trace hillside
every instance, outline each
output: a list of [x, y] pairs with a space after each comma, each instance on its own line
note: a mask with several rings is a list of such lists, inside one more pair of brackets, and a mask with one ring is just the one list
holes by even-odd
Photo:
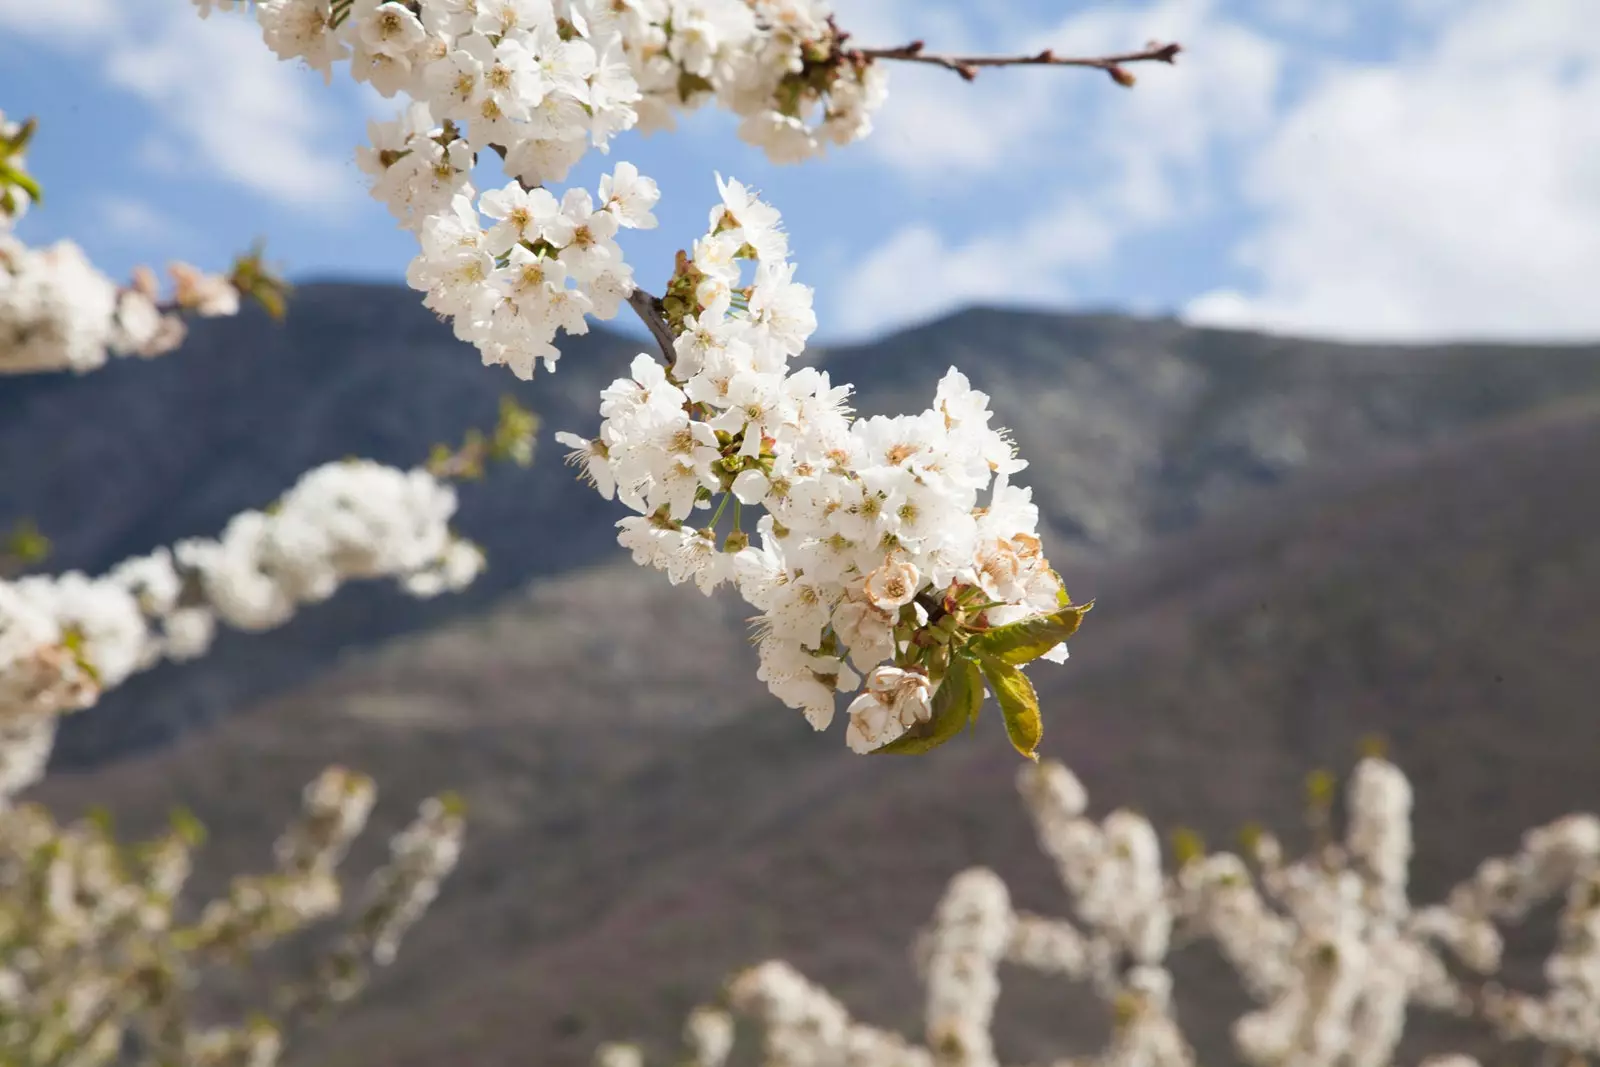
[[[67, 810], [107, 803], [131, 829], [151, 825], [172, 802], [191, 805], [221, 830], [203, 876], [260, 863], [301, 782], [334, 759], [372, 771], [387, 788], [374, 827], [381, 836], [425, 790], [460, 787], [475, 811], [466, 858], [443, 898], [360, 1010], [304, 1047], [298, 1063], [376, 1066], [582, 1064], [597, 1040], [631, 1035], [667, 1045], [684, 1010], [713, 991], [729, 968], [781, 953], [838, 991], [864, 1019], [912, 1028], [918, 1011], [905, 948], [952, 873], [978, 862], [1000, 870], [1023, 906], [1054, 912], [1062, 903], [1011, 789], [1016, 762], [995, 723], [923, 760], [867, 760], [846, 753], [837, 732], [820, 738], [759, 691], [735, 606], [612, 564], [542, 579], [488, 614], [360, 656], [313, 684], [162, 750], [47, 783], [40, 796]], [[1417, 896], [1431, 896], [1534, 823], [1595, 802], [1593, 771], [1600, 753], [1592, 696], [1600, 682], [1600, 493], [1600, 405], [1583, 401], [1451, 441], [1417, 458], [1384, 462], [1364, 473], [1312, 475], [1222, 519], [1113, 563], [1067, 569], [1068, 582], [1102, 597], [1066, 668], [1037, 670], [1049, 717], [1044, 750], [1078, 769], [1100, 809], [1135, 803], [1160, 825], [1191, 824], [1218, 841], [1251, 817], [1293, 829], [1300, 777], [1312, 765], [1346, 766], [1358, 735], [1382, 730], [1419, 786]], [[1013, 978], [1002, 1001], [1002, 1053], [1016, 1062], [1091, 1040], [1100, 1016], [1087, 993]], [[1236, 1002], [1226, 983], [1205, 982], [1180, 1006], [1207, 1062], [1227, 1062], [1221, 1025]], [[1209, 977], [1203, 956], [1182, 967]]]
[[[986, 392], [1034, 465], [1027, 475], [1045, 516], [1057, 562], [1123, 552], [1226, 509], [1251, 487], [1278, 484], [1303, 471], [1351, 468], [1398, 449], [1448, 438], [1462, 429], [1600, 388], [1600, 348], [1346, 346], [1189, 328], [1165, 321], [973, 309], [869, 345], [818, 353], [837, 379], [858, 384], [858, 409], [871, 413], [923, 408], [944, 369], [956, 363]], [[57, 542], [52, 567], [98, 569], [183, 536], [215, 532], [233, 512], [270, 501], [308, 466], [353, 454], [405, 465], [420, 460], [432, 443], [492, 422], [498, 396], [510, 390], [543, 414], [547, 429], [593, 430], [597, 391], [623, 370], [641, 342], [601, 330], [568, 341], [559, 372], [527, 384], [485, 367], [407, 289], [326, 283], [298, 289], [287, 323], [279, 328], [255, 314], [199, 323], [182, 351], [153, 362], [125, 361], [84, 378], [52, 376], [0, 381], [0, 523], [31, 516]], [[580, 486], [549, 447], [530, 471], [503, 471], [466, 491], [459, 528], [488, 548], [492, 570], [466, 595], [420, 604], [381, 588], [351, 589], [271, 635], [224, 639], [205, 661], [136, 678], [93, 712], [70, 719], [57, 753], [60, 764], [81, 766], [176, 736], [192, 725], [309, 679], [343, 652], [477, 611], [528, 582], [619, 559], [611, 528], [620, 512]]]

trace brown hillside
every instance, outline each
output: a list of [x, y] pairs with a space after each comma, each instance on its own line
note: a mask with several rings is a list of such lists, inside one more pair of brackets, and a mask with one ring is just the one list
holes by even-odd
[[[89, 775], [56, 777], [41, 793], [66, 810], [107, 803], [130, 826], [150, 825], [170, 803], [190, 804], [220, 831], [211, 857], [221, 870], [257, 863], [303, 780], [334, 759], [375, 773], [388, 792], [375, 829], [386, 832], [424, 790], [459, 787], [477, 812], [463, 866], [396, 963], [358, 1010], [303, 1048], [300, 1062], [344, 1065], [579, 1064], [600, 1039], [633, 1036], [668, 1045], [683, 1013], [731, 968], [780, 953], [835, 989], [866, 1019], [914, 1028], [918, 1004], [905, 949], [950, 875], [973, 863], [996, 867], [1025, 907], [1063, 907], [1011, 788], [1016, 762], [995, 724], [922, 760], [859, 759], [773, 703], [756, 684], [737, 609], [619, 565], [549, 580], [485, 617], [354, 660], [322, 682], [169, 748]], [[1523, 827], [1575, 808], [1600, 806], [1593, 696], [1600, 681], [1600, 410], [1588, 405], [1515, 423], [1369, 475], [1277, 491], [1255, 510], [1075, 583], [1102, 598], [1067, 667], [1036, 671], [1050, 713], [1044, 750], [1080, 771], [1101, 809], [1135, 803], [1160, 824], [1189, 823], [1219, 840], [1250, 817], [1292, 827], [1302, 774], [1319, 763], [1343, 767], [1361, 733], [1383, 731], [1419, 787], [1418, 896], [1434, 895], [1487, 851], [1511, 848]], [[1099, 1014], [1087, 994], [1016, 981], [1003, 1000], [1002, 1050], [1008, 1060], [1069, 1051], [1092, 1038]], [[1209, 981], [1181, 1010], [1204, 1053], [1220, 1053], [1232, 992]]]

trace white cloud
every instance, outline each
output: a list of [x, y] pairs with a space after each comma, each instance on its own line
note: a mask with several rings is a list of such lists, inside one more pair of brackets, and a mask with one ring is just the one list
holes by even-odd
[[969, 47], [973, 42], [973, 26], [967, 19], [963, 3], [932, 0], [835, 0], [833, 6], [839, 25], [852, 34], [851, 45], [870, 47], [889, 47], [904, 44], [914, 39], [924, 39], [930, 46], [945, 49]]
[[272, 200], [306, 208], [330, 208], [347, 202], [357, 190], [346, 150], [326, 147], [327, 109], [338, 106], [309, 73], [280, 62], [262, 43], [253, 19], [224, 16], [201, 21], [189, 10], [179, 10], [157, 23], [157, 33], [141, 41], [116, 41], [107, 57], [106, 72], [111, 82], [144, 98], [160, 112], [166, 129], [156, 136], [176, 139], [184, 159], [196, 159], [221, 175]]
[[[1050, 84], [1018, 71], [989, 72], [969, 84], [947, 69], [894, 61], [889, 64], [890, 98], [874, 120], [874, 133], [864, 147], [865, 153], [909, 177], [938, 182], [955, 175], [982, 174], [1000, 164], [1014, 148], [1045, 125]], [[998, 22], [992, 18], [971, 19], [971, 10], [962, 4], [911, 3], [906, 0], [842, 0], [837, 5], [839, 22], [853, 34], [852, 44], [888, 47], [922, 39], [931, 53], [968, 54], [1018, 51], [1027, 28]]]
[[[1136, 6], [1120, 3], [1104, 5], [1052, 22], [1011, 18], [1002, 32], [985, 34], [948, 10], [933, 6], [912, 11], [887, 2], [875, 17], [894, 41], [922, 38], [943, 51], [1030, 54], [1048, 47], [1063, 55], [1103, 55], [1138, 49], [1148, 40], [1180, 41], [1186, 48], [1175, 71], [1152, 66], [1130, 67], [1140, 81], [1136, 92], [1119, 91], [1099, 72], [1024, 67], [984, 72], [971, 84], [942, 69], [895, 64], [891, 71], [891, 93], [867, 150], [909, 177], [939, 182], [1015, 169], [1021, 159], [1052, 163], [1051, 156], [1098, 162], [1142, 171], [1118, 176], [1146, 199], [1164, 192], [1144, 161], [1191, 158], [1215, 136], [1258, 126], [1269, 112], [1282, 61], [1277, 47], [1258, 34], [1219, 15], [1214, 0], [1163, 0]], [[925, 24], [930, 20], [945, 33], [937, 34]]]
[[1331, 4], [1323, 0], [1257, 0], [1256, 7], [1262, 17], [1271, 24], [1322, 36], [1339, 36], [1349, 32], [1353, 25], [1355, 12], [1352, 4]]
[[1202, 206], [1209, 193], [1202, 170], [1217, 143], [1254, 136], [1270, 122], [1284, 61], [1281, 47], [1253, 30], [1219, 15], [1212, 0], [1168, 0], [1138, 9], [1103, 9], [1069, 17], [1034, 40], [1035, 47], [1056, 42], [1060, 50], [1093, 55], [1123, 51], [1152, 40], [1177, 41], [1185, 47], [1172, 71], [1151, 64], [1130, 69], [1140, 80], [1133, 91], [1116, 91], [1097, 77], [1077, 86], [1078, 98], [1069, 102], [1079, 116], [1073, 133], [1081, 134], [1081, 149], [1097, 162], [1103, 195], [1119, 203], [1129, 217], [1150, 224]]
[[20, 35], [47, 35], [56, 40], [80, 38], [99, 38], [118, 25], [118, 6], [115, 0], [0, 0], [0, 27]]
[[1265, 221], [1238, 246], [1239, 260], [1261, 278], [1253, 291], [1220, 290], [1198, 297], [1186, 310], [1192, 321], [1369, 339], [1492, 336], [1568, 337], [1600, 334], [1600, 302], [1593, 293], [1600, 270], [1600, 9], [1590, 0], [1526, 0], [1516, 5], [1480, 0], [1444, 20], [1429, 47], [1390, 66], [1349, 66], [1330, 72], [1298, 103], [1248, 166], [1246, 195]]
[[879, 331], [913, 323], [965, 304], [987, 301], [1010, 304], [1032, 302], [1060, 305], [1069, 294], [1060, 274], [1064, 268], [1098, 262], [1109, 253], [1117, 237], [1105, 220], [1069, 202], [1031, 220], [1026, 227], [1014, 233], [984, 235], [953, 245], [928, 225], [911, 225], [897, 232], [856, 267], [841, 287], [826, 325], [848, 335]]
[[[1166, 0], [1139, 8], [1090, 10], [1016, 40], [1015, 51], [1037, 50], [1049, 44], [1064, 54], [1105, 54], [1142, 46], [1148, 39], [1179, 40], [1187, 47], [1176, 71], [1142, 67], [1135, 90], [1119, 90], [1103, 74], [1069, 70], [1012, 70], [987, 73], [971, 87], [950, 76], [936, 84], [958, 95], [929, 95], [904, 106], [925, 128], [907, 133], [912, 149], [891, 148], [891, 161], [942, 178], [954, 168], [981, 167], [1027, 176], [1022, 197], [1007, 197], [1000, 211], [974, 211], [969, 216], [1009, 218], [1009, 225], [971, 238], [949, 239], [927, 224], [905, 227], [852, 270], [834, 300], [838, 330], [866, 332], [937, 314], [965, 303], [983, 300], [1064, 302], [1072, 288], [1073, 271], [1102, 264], [1129, 235], [1204, 212], [1212, 203], [1208, 171], [1217, 145], [1255, 135], [1269, 126], [1283, 61], [1279, 47], [1248, 29], [1216, 15], [1210, 0]], [[1010, 92], [1010, 111], [962, 103], [986, 84], [1000, 97]], [[897, 83], [896, 94], [912, 95], [911, 88]]]
[[347, 203], [358, 190], [347, 147], [329, 148], [329, 114], [344, 105], [340, 97], [330, 94], [310, 73], [280, 61], [262, 44], [255, 21], [246, 15], [224, 15], [203, 20], [182, 0], [0, 0], [0, 26], [39, 40], [43, 47], [75, 52], [74, 62], [92, 60], [112, 86], [132, 92], [154, 108], [158, 119], [139, 156], [146, 165], [166, 163], [183, 172], [200, 165], [270, 200], [298, 207], [328, 209]]
[[97, 206], [104, 228], [114, 236], [144, 243], [162, 239], [170, 239], [179, 226], [148, 202], [119, 194], [108, 194], [98, 199]]
[[1050, 89], [1038, 80], [1013, 71], [991, 72], [970, 84], [948, 71], [930, 67], [899, 66], [891, 72], [891, 92], [888, 102], [874, 120], [874, 132], [865, 147], [873, 156], [908, 177], [938, 183], [956, 176], [967, 177], [993, 172], [1016, 154], [1017, 149], [1048, 125]]

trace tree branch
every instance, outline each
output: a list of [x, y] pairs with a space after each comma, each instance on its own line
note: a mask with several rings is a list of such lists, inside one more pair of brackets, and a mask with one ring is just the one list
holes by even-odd
[[667, 322], [662, 299], [640, 288], [635, 288], [628, 298], [628, 303], [649, 330], [670, 367], [676, 358], [674, 338]]
[[1057, 56], [1051, 48], [1032, 55], [1012, 56], [961, 56], [926, 52], [924, 41], [918, 40], [902, 46], [890, 48], [846, 49], [844, 57], [863, 62], [875, 60], [894, 60], [934, 65], [953, 71], [967, 81], [973, 81], [981, 68], [1015, 66], [1054, 66], [1096, 69], [1105, 71], [1120, 85], [1131, 88], [1136, 80], [1125, 68], [1126, 64], [1146, 62], [1174, 63], [1182, 47], [1176, 43], [1161, 44], [1153, 42], [1144, 50], [1099, 57], [1077, 57]]

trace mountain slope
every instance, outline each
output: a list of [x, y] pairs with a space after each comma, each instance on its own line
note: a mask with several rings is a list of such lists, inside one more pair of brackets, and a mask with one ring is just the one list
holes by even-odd
[[[385, 588], [351, 588], [272, 635], [224, 638], [214, 654], [197, 663], [136, 678], [93, 712], [68, 721], [57, 763], [79, 766], [174, 737], [190, 726], [314, 676], [341, 652], [475, 611], [529, 580], [620, 557], [611, 527], [621, 512], [575, 482], [547, 435], [556, 429], [594, 430], [598, 390], [624, 370], [642, 342], [600, 330], [567, 341], [559, 372], [520, 384], [502, 369], [488, 369], [404, 288], [329, 284], [302, 288], [282, 328], [254, 314], [199, 323], [182, 351], [150, 363], [125, 361], [82, 379], [57, 376], [0, 381], [0, 518], [30, 516], [57, 542], [52, 567], [99, 570], [165, 542], [220, 529], [231, 514], [270, 501], [311, 465], [354, 454], [409, 466], [433, 444], [492, 423], [498, 395], [511, 391], [545, 416], [544, 451], [530, 471], [497, 470], [487, 483], [465, 487], [459, 527], [488, 549], [492, 569], [468, 594], [420, 604]], [[992, 398], [1001, 423], [1014, 428], [1060, 564], [1074, 552], [1129, 551], [1155, 533], [1180, 530], [1227, 507], [1251, 487], [1278, 484], [1301, 471], [1346, 467], [1564, 397], [1600, 390], [1600, 348], [1355, 347], [1186, 328], [1169, 321], [973, 310], [870, 344], [819, 353], [836, 380], [856, 382], [862, 413], [921, 410], [947, 367], [958, 364]]]
[[[713, 992], [728, 969], [780, 953], [838, 991], [864, 1019], [914, 1028], [918, 1004], [905, 949], [951, 874], [973, 863], [998, 868], [1023, 907], [1058, 912], [1063, 904], [1011, 790], [1017, 762], [994, 721], [925, 759], [880, 761], [848, 755], [835, 733], [819, 738], [759, 690], [736, 607], [616, 565], [549, 578], [487, 615], [365, 655], [313, 685], [164, 750], [47, 783], [40, 796], [66, 809], [106, 803], [131, 827], [150, 826], [170, 803], [188, 803], [221, 829], [205, 874], [259, 864], [301, 781], [334, 759], [374, 772], [387, 791], [374, 829], [381, 835], [423, 791], [461, 787], [475, 811], [464, 864], [396, 964], [356, 1013], [306, 1046], [299, 1062], [338, 1064], [581, 1064], [599, 1039], [630, 1035], [668, 1045], [684, 1009]], [[1511, 849], [1526, 826], [1593, 803], [1592, 772], [1600, 753], [1591, 697], [1600, 680], [1600, 494], [1583, 491], [1600, 473], [1600, 407], [1584, 402], [1496, 428], [1367, 473], [1317, 477], [1118, 564], [1075, 570], [1102, 598], [1067, 667], [1035, 671], [1049, 716], [1044, 749], [1079, 770], [1101, 810], [1134, 803], [1162, 827], [1184, 822], [1221, 841], [1248, 818], [1293, 831], [1300, 778], [1313, 765], [1345, 766], [1360, 734], [1383, 731], [1418, 786], [1417, 897], [1434, 897], [1489, 850]], [[1012, 979], [1002, 1002], [1002, 1052], [1010, 1063], [1091, 1039], [1100, 1017], [1088, 993]], [[1223, 1025], [1238, 1001], [1203, 956], [1181, 965], [1204, 980], [1180, 1006], [1207, 1062], [1226, 1058]]]

